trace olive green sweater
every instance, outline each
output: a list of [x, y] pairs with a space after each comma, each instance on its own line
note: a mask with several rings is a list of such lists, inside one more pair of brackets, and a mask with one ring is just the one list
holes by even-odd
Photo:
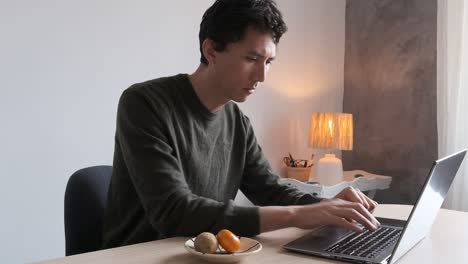
[[252, 236], [259, 233], [259, 218], [258, 207], [237, 206], [233, 201], [239, 188], [255, 205], [284, 205], [313, 203], [319, 201], [311, 195], [302, 193], [296, 189], [278, 184], [278, 177], [272, 170], [256, 140], [251, 124], [235, 103], [229, 102], [222, 109], [215, 113], [210, 112], [199, 100], [186, 74], [181, 74], [171, 77], [161, 78], [134, 85], [125, 91], [121, 97], [118, 108], [113, 171], [103, 229], [103, 247], [108, 248], [176, 236], [194, 236], [204, 231], [210, 231], [214, 233], [223, 228], [227, 228], [239, 235]]

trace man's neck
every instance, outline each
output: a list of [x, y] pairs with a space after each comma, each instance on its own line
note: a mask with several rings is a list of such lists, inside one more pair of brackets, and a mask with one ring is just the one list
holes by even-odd
[[230, 100], [221, 94], [220, 93], [219, 86], [215, 78], [213, 78], [207, 66], [203, 64], [201, 64], [194, 73], [192, 73], [189, 77], [190, 80], [195, 92], [202, 103], [208, 110], [214, 113], [220, 110]]

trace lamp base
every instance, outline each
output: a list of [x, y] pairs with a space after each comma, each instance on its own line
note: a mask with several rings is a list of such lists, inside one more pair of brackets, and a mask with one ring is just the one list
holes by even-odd
[[339, 183], [343, 180], [343, 169], [341, 160], [337, 158], [334, 154], [327, 154], [322, 158], [318, 161], [317, 168], [317, 174], [316, 178], [318, 182], [322, 185], [329, 186], [335, 185]]

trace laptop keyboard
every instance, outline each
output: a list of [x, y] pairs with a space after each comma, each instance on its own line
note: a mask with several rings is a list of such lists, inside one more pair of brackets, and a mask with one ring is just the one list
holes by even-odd
[[328, 252], [343, 254], [368, 258], [373, 258], [379, 255], [379, 253], [395, 242], [401, 234], [402, 230], [389, 227], [385, 227], [381, 226], [376, 231], [371, 231], [367, 229], [360, 233], [355, 233], [336, 243], [325, 250]]

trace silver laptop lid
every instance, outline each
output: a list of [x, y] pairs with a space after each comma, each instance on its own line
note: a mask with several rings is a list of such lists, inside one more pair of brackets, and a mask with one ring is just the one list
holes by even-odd
[[430, 173], [424, 185], [421, 193], [407, 221], [406, 225], [398, 243], [395, 248], [389, 263], [394, 263], [428, 234], [440, 208], [452, 183], [467, 151], [466, 149], [449, 156], [442, 158], [434, 162]]

